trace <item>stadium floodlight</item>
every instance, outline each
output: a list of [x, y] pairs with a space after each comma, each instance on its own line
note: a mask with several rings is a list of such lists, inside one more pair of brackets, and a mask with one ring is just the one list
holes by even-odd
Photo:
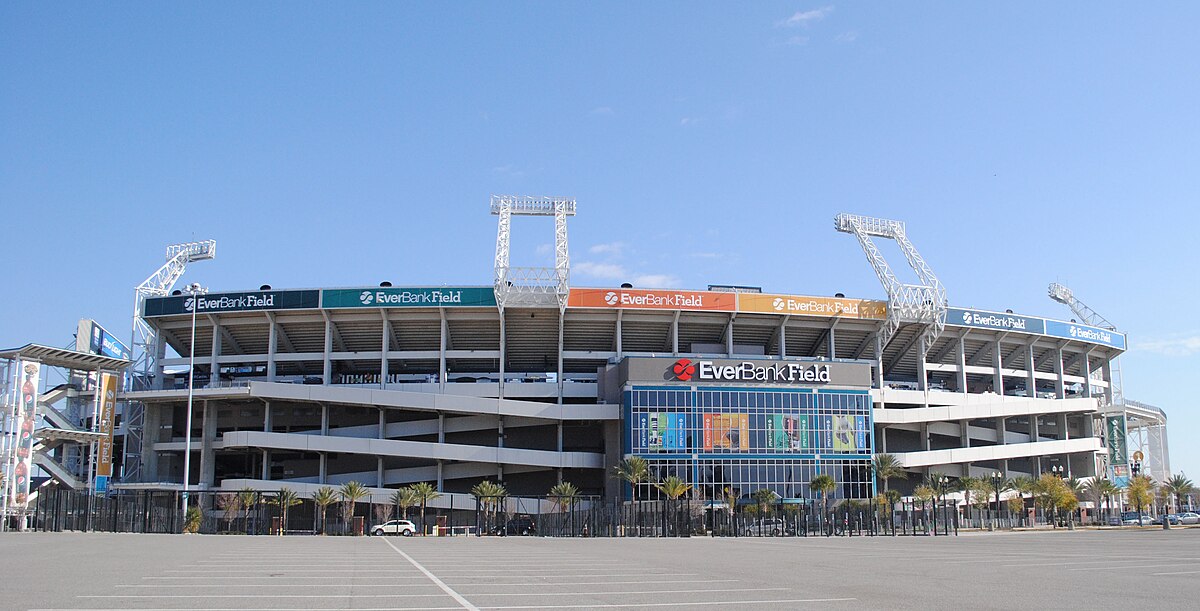
[[[843, 213], [835, 216], [834, 224], [836, 231], [854, 234], [888, 296], [887, 318], [881, 332], [881, 346], [886, 346], [903, 324], [919, 324], [928, 326], [921, 337], [923, 348], [927, 350], [944, 330], [947, 306], [946, 290], [936, 276], [907, 237], [904, 222]], [[909, 284], [901, 282], [894, 274], [885, 258], [872, 241], [872, 237], [891, 239], [897, 243], [911, 268], [915, 271], [921, 284]]]
[[[135, 288], [135, 298], [131, 347], [132, 362], [126, 384], [126, 390], [147, 390], [149, 377], [154, 372], [159, 356], [157, 346], [157, 331], [145, 320], [144, 313], [145, 300], [150, 297], [160, 297], [168, 295], [175, 284], [182, 276], [189, 263], [216, 258], [216, 240], [199, 241], [169, 245], [166, 249], [165, 263], [145, 280]], [[144, 407], [138, 402], [130, 402], [125, 413], [127, 429], [123, 467], [123, 478], [129, 481], [137, 481], [140, 476]]]
[[[1116, 331], [1116, 326], [1074, 296], [1072, 291], [1067, 287], [1058, 283], [1051, 283], [1048, 287], [1048, 295], [1051, 299], [1068, 307], [1080, 320], [1084, 324], [1109, 330]], [[1120, 366], [1120, 357], [1111, 360], [1110, 388], [1112, 399], [1109, 405], [1122, 405], [1124, 401], [1122, 386], [1122, 376]], [[1090, 379], [1090, 370], [1087, 375]]]
[[[501, 309], [508, 305], [540, 306], [557, 305], [560, 310], [565, 309], [569, 288], [569, 257], [567, 235], [567, 217], [576, 214], [576, 203], [574, 199], [553, 197], [537, 197], [492, 195], [490, 204], [491, 214], [499, 216], [496, 247], [494, 288], [497, 302]], [[535, 216], [553, 216], [555, 220], [555, 267], [511, 267], [509, 259], [511, 232], [511, 219], [512, 215]]]

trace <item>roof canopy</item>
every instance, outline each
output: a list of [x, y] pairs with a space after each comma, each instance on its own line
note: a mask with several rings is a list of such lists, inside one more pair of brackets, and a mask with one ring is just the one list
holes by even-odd
[[45, 365], [76, 370], [99, 370], [120, 371], [126, 368], [132, 363], [128, 360], [65, 349], [35, 344], [28, 344], [23, 347], [5, 350], [0, 350], [0, 358], [9, 359], [25, 359], [38, 361]]

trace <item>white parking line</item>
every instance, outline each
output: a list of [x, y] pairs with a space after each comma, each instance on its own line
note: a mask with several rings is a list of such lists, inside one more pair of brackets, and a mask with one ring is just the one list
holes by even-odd
[[498, 583], [491, 582], [485, 583], [456, 583], [456, 587], [484, 587], [507, 586], [533, 586], [544, 587], [548, 586], [607, 585], [653, 584], [662, 583], [676, 584], [695, 583], [732, 583], [741, 581], [736, 579], [715, 579], [681, 580], [647, 580], [625, 581], [600, 581], [578, 582], [550, 582], [540, 581], [532, 582]]
[[1181, 564], [1178, 562], [1166, 564], [1134, 565], [1123, 565], [1097, 566], [1068, 569], [1072, 571], [1111, 570], [1129, 569], [1134, 570], [1157, 568], [1177, 567]]
[[215, 599], [226, 599], [231, 598], [244, 599], [268, 598], [272, 599], [283, 598], [315, 599], [332, 598], [410, 598], [447, 597], [447, 593], [432, 593], [428, 594], [293, 594], [258, 594], [236, 595], [213, 595], [209, 594], [199, 595], [80, 595], [76, 598], [94, 599], [192, 599], [196, 598]]
[[[630, 608], [653, 607], [667, 607], [720, 605], [724, 606], [735, 605], [783, 604], [802, 603], [822, 603], [856, 601], [856, 598], [824, 598], [822, 599], [800, 599], [711, 601], [686, 602], [652, 603], [602, 604], [588, 604], [585, 608]], [[523, 605], [519, 606], [490, 606], [481, 608], [488, 610], [534, 609], [574, 609], [581, 608], [577, 605]]]
[[[201, 579], [210, 580], [217, 578], [221, 580], [259, 580], [274, 577], [271, 575], [259, 575], [255, 576], [145, 576], [141, 578], [144, 580], [197, 580]], [[378, 576], [340, 576], [339, 579], [348, 580], [364, 579], [379, 580]], [[387, 577], [387, 579], [423, 579], [423, 575], [403, 575]], [[280, 576], [279, 579], [304, 580], [309, 580], [313, 577], [305, 576], [298, 576], [290, 577]]]
[[730, 589], [705, 589], [671, 590], [623, 591], [569, 592], [541, 592], [531, 593], [527, 592], [478, 594], [474, 596], [484, 597], [499, 596], [522, 596], [527, 597], [560, 596], [623, 595], [662, 594], [691, 594], [714, 593], [747, 592], [782, 591], [787, 591], [791, 588], [732, 588]]
[[469, 611], [479, 611], [479, 609], [472, 604], [457, 592], [443, 582], [419, 563], [386, 539], [382, 539], [386, 544], [411, 563], [415, 567], [423, 573], [432, 581]]
[[1157, 576], [1180, 575], [1196, 574], [1200, 574], [1200, 571], [1181, 571], [1179, 572], [1167, 572], [1153, 573], [1150, 575]]
[[[437, 587], [433, 584], [381, 584], [377, 583], [359, 584], [348, 584], [340, 582], [338, 583], [319, 583], [285, 584], [278, 583], [264, 584], [227, 584], [223, 583], [215, 584], [119, 584], [112, 587], [117, 588], [204, 588], [208, 587], [225, 589], [230, 588], [321, 588], [403, 588], [407, 589], [417, 587]], [[410, 578], [413, 579], [425, 579], [424, 575]]]

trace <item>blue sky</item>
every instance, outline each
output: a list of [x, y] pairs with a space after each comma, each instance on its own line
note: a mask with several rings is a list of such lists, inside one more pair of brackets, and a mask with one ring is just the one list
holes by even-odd
[[[9, 281], [0, 305], [0, 345], [69, 342], [77, 319], [91, 316], [124, 337], [128, 332], [133, 288], [160, 264], [165, 244], [204, 238], [218, 239], [218, 259], [193, 266], [185, 277], [219, 290], [274, 287], [490, 283], [495, 231], [486, 203], [493, 193], [573, 196], [580, 204], [570, 229], [575, 284], [702, 287], [710, 283], [750, 284], [779, 292], [884, 296], [854, 239], [832, 230], [832, 215], [845, 211], [906, 220], [910, 236], [947, 286], [952, 304], [1066, 318], [1071, 313], [1045, 296], [1047, 283], [1059, 280], [1130, 335], [1131, 349], [1123, 360], [1126, 395], [1166, 408], [1171, 419], [1172, 467], [1200, 477], [1200, 450], [1186, 443], [1200, 425], [1194, 408], [1200, 349], [1195, 239], [1200, 172], [1200, 39], [1194, 35], [1200, 7], [1192, 3], [1010, 3], [962, 6], [955, 3], [458, 3], [46, 5], [10, 2], [0, 6], [0, 182]], [[551, 258], [552, 224], [525, 220], [515, 225], [513, 263], [536, 264]]]

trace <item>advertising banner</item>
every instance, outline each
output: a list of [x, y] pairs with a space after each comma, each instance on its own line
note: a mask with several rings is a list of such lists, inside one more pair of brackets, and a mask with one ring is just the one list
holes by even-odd
[[113, 461], [113, 434], [117, 386], [117, 376], [111, 373], [101, 374], [99, 391], [97, 397], [98, 431], [104, 435], [98, 446], [97, 467], [96, 475], [107, 478], [112, 475]]
[[1020, 315], [1009, 313], [1002, 313], [980, 310], [956, 308], [947, 308], [946, 324], [950, 325], [1041, 334], [1045, 332], [1045, 320], [1041, 318]]
[[328, 289], [321, 291], [321, 307], [326, 308], [358, 308], [367, 307], [376, 308], [399, 307], [495, 307], [497, 304], [493, 287], [424, 287], [406, 288], [382, 287], [380, 288], [346, 289]]
[[1123, 350], [1126, 346], [1126, 339], [1124, 335], [1118, 332], [1074, 323], [1047, 320], [1045, 333], [1051, 336], [1103, 345]]
[[1126, 465], [1113, 465], [1109, 467], [1110, 473], [1110, 478], [1114, 485], [1120, 488], [1124, 488], [1128, 486], [1130, 478], [1129, 467]]
[[638, 442], [635, 446], [643, 450], [649, 447], [649, 414], [645, 413], [639, 413], [637, 416], [637, 424], [636, 429]]
[[847, 415], [837, 415], [832, 417], [834, 430], [833, 433], [833, 450], [837, 452], [854, 452], [858, 450], [857, 441], [857, 437], [854, 426], [854, 417]]
[[739, 293], [738, 298], [738, 311], [809, 316], [882, 320], [886, 319], [886, 301], [839, 298], [747, 293]]
[[798, 451], [802, 449], [802, 442], [799, 436], [801, 428], [800, 423], [800, 417], [790, 415], [774, 414], [767, 417], [767, 449], [779, 451]]
[[37, 396], [40, 380], [40, 363], [22, 360], [17, 362], [17, 369], [20, 379], [17, 387], [18, 401], [14, 408], [15, 423], [17, 432], [17, 440], [12, 488], [13, 492], [12, 503], [23, 508], [27, 504], [30, 487], [30, 474], [32, 467], [33, 434], [38, 400]]
[[817, 416], [820, 418], [822, 430], [821, 429], [822, 443], [819, 451], [831, 451], [834, 446], [834, 424], [832, 415]]
[[721, 449], [736, 450], [749, 450], [750, 435], [749, 430], [749, 414], [730, 414], [718, 413], [716, 414], [704, 414], [705, 432], [704, 430], [705, 450]]
[[1127, 465], [1129, 461], [1126, 442], [1126, 425], [1124, 415], [1120, 416], [1107, 416], [1105, 419], [1106, 439], [1109, 452], [1109, 463], [1112, 465]]
[[301, 309], [315, 309], [319, 307], [320, 299], [320, 290], [294, 290], [292, 291], [263, 291], [203, 294], [194, 298], [190, 295], [185, 295], [157, 298], [148, 298], [145, 302], [145, 315], [148, 317], [191, 313], [194, 305], [198, 307], [197, 312], [259, 311], [266, 310]]
[[868, 428], [867, 418], [864, 416], [855, 416], [856, 447], [860, 451], [867, 449], [869, 447], [868, 434]]
[[78, 325], [76, 337], [76, 351], [127, 360], [131, 359], [131, 352], [126, 345], [93, 320], [89, 319], [81, 319]]
[[737, 307], [737, 293], [672, 290], [604, 289], [578, 289], [572, 288], [568, 297], [568, 307], [578, 308], [683, 310], [688, 311], [735, 311]]
[[677, 451], [686, 449], [686, 414], [675, 412], [659, 412], [648, 414], [648, 434], [647, 449], [653, 451]]
[[810, 434], [810, 416], [801, 414], [798, 418], [798, 428], [797, 435], [799, 442], [799, 450], [802, 452], [808, 452], [812, 446]]

